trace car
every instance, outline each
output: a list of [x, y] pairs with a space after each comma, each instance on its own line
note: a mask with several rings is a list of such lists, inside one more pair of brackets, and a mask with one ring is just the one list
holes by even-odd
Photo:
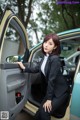
[[[29, 114], [34, 116], [40, 105], [43, 98], [43, 93], [41, 92], [42, 88], [41, 89], [42, 85], [41, 83], [40, 74], [38, 73], [33, 74], [27, 73], [23, 73], [23, 72], [16, 63], [16, 61], [21, 61], [26, 65], [34, 66], [40, 62], [43, 56], [41, 49], [42, 42], [38, 44], [32, 48], [29, 49], [29, 42], [26, 30], [19, 18], [13, 13], [13, 11], [8, 8], [6, 8], [0, 24], [0, 73], [0, 112], [2, 120], [2, 113], [6, 113], [8, 118], [11, 120], [14, 120], [16, 116], [22, 109], [29, 113]], [[73, 64], [74, 52], [75, 54], [80, 45], [80, 28], [75, 28], [77, 29], [68, 30], [60, 33], [56, 33], [58, 34], [60, 38], [61, 46], [62, 51], [60, 57], [62, 65], [62, 70], [63, 74], [66, 79], [69, 86], [70, 93], [70, 97], [69, 104], [68, 106], [64, 117], [60, 118], [53, 116], [51, 116], [51, 120], [79, 120], [80, 118], [80, 101], [79, 103], [80, 95], [80, 57], [79, 59], [77, 63], [78, 64]], [[10, 36], [14, 36], [13, 39], [10, 40]], [[6, 120], [6, 115], [5, 118]]]
[[80, 55], [80, 51], [77, 51], [74, 53], [65, 60], [69, 62], [69, 64], [72, 64], [77, 65]]

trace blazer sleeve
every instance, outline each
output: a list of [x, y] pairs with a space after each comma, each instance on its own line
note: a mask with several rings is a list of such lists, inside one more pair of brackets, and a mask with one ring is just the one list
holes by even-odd
[[52, 99], [54, 92], [54, 84], [55, 86], [57, 76], [60, 69], [61, 63], [60, 65], [60, 60], [58, 56], [54, 57], [53, 57], [51, 61], [50, 66], [51, 66], [50, 69], [48, 80], [47, 92], [46, 96], [47, 94], [47, 99], [50, 100]]
[[24, 72], [33, 73], [38, 73], [40, 69], [40, 63], [32, 64], [34, 63], [28, 63], [26, 66], [25, 70], [24, 71]]

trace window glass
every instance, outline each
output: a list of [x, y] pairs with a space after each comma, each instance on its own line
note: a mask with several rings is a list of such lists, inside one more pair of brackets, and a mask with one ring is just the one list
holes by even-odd
[[43, 56], [43, 54], [41, 50], [41, 49], [42, 48], [38, 49], [34, 52], [32, 59], [32, 62], [40, 62]]
[[13, 62], [18, 60], [16, 59], [21, 59], [21, 58], [24, 53], [24, 47], [22, 41], [21, 34], [19, 33], [20, 32], [15, 29], [17, 27], [14, 28], [10, 23], [7, 29], [4, 37], [4, 41], [3, 45], [2, 54], [1, 60], [2, 62], [6, 62], [6, 58], [9, 57], [9, 61], [7, 58], [7, 62]]
[[61, 52], [62, 50], [61, 55], [61, 56], [65, 56], [63, 57], [67, 58], [78, 51], [80, 47], [80, 38], [74, 38], [76, 39], [71, 39], [65, 40], [61, 42]]

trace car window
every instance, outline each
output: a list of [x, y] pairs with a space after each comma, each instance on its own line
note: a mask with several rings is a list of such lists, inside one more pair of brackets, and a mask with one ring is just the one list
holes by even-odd
[[76, 52], [73, 54], [67, 59], [70, 63], [78, 65], [77, 64], [80, 56], [80, 52]]
[[[72, 55], [77, 52], [77, 50], [80, 46], [80, 39], [79, 41], [80, 38], [70, 39], [69, 38], [66, 40], [61, 41], [61, 54], [60, 55], [62, 59], [62, 57], [67, 59], [69, 63], [70, 61], [71, 63], [75, 60], [75, 56], [72, 56], [69, 60], [68, 58]], [[37, 62], [41, 60], [39, 59], [41, 59], [43, 55], [41, 51], [41, 48], [37, 48], [34, 52], [32, 59], [32, 61], [37, 61]], [[77, 55], [79, 55], [80, 53], [79, 51]]]
[[68, 39], [61, 42], [61, 49], [62, 53], [61, 51], [61, 56], [65, 56], [63, 57], [67, 58], [73, 54], [73, 53], [77, 52], [78, 47], [79, 49], [80, 43], [80, 38], [70, 39], [68, 37]]
[[32, 58], [32, 62], [40, 62], [43, 56], [43, 54], [41, 50], [41, 48], [35, 50]]
[[[7, 29], [4, 37], [4, 41], [2, 49], [2, 55], [1, 60], [2, 62], [6, 62], [6, 58], [9, 57], [9, 62], [12, 62], [13, 60], [13, 62], [17, 60], [19, 58], [20, 60], [20, 56], [24, 54], [24, 49], [22, 41], [22, 38], [19, 32], [10, 24], [9, 25]], [[8, 58], [7, 61], [8, 63]]]

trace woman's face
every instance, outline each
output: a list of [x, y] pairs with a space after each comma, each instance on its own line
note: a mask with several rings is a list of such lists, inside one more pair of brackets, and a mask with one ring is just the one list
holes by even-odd
[[47, 40], [47, 41], [43, 43], [43, 49], [46, 54], [52, 53], [53, 49], [57, 48], [56, 47], [52, 39], [51, 39]]

